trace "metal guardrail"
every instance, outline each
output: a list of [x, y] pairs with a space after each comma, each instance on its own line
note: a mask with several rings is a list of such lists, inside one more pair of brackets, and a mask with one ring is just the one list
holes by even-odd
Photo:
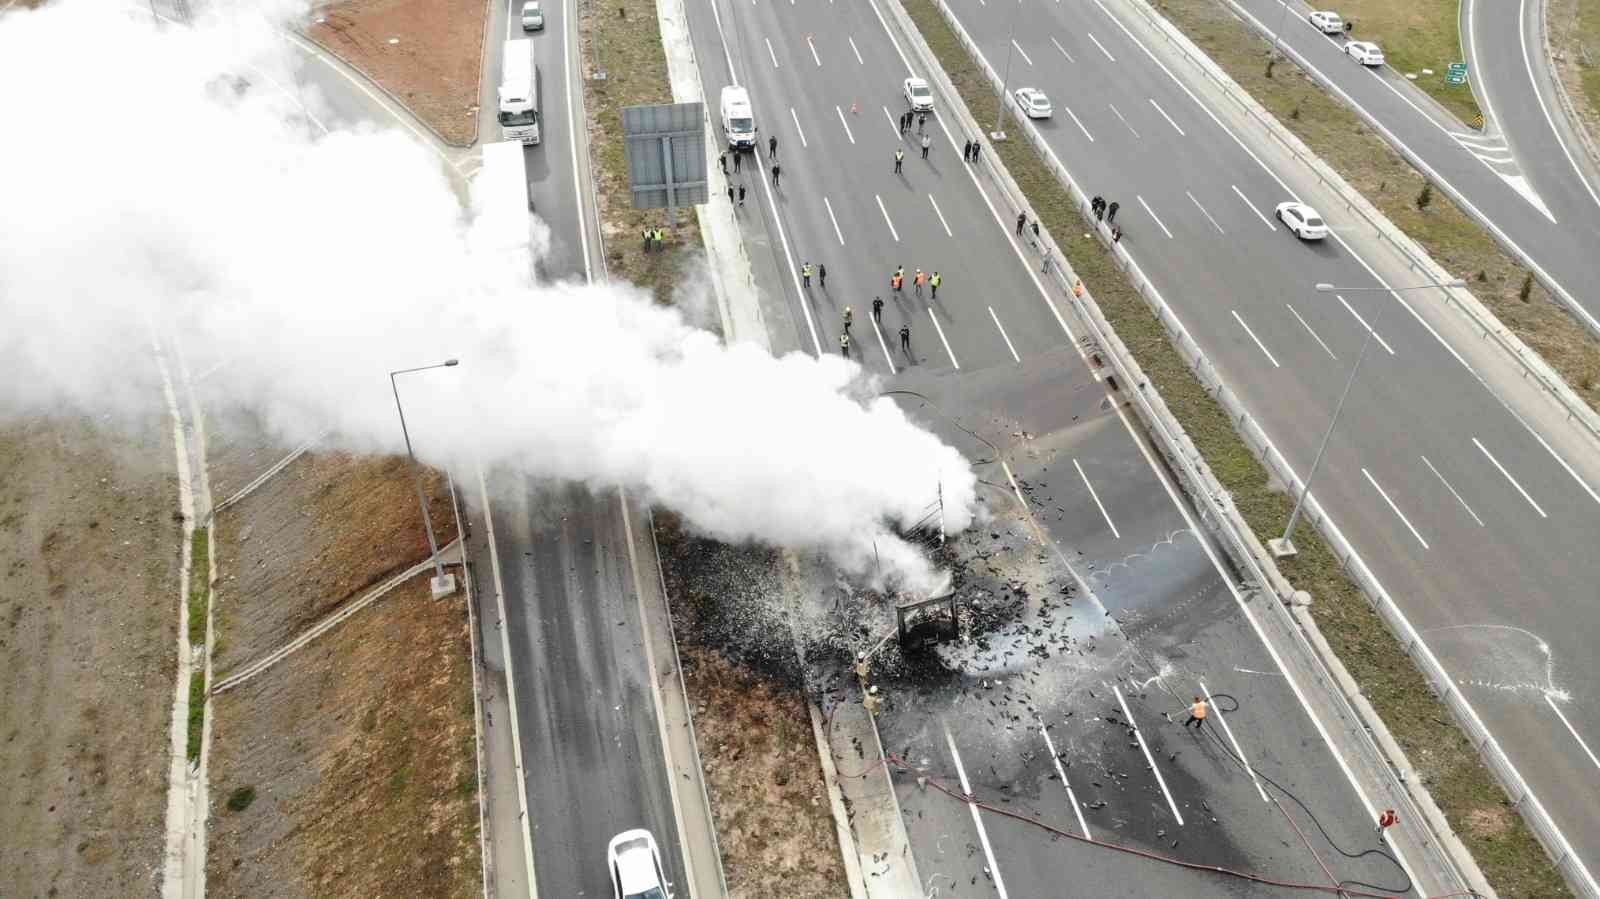
[[[1250, 584], [1273, 595], [1266, 621], [1296, 642], [1314, 663], [1318, 683], [1339, 698], [1334, 712], [1349, 738], [1383, 768], [1393, 768], [1388, 755], [1377, 743], [1370, 729], [1384, 730], [1382, 721], [1370, 722], [1357, 709], [1305, 632], [1316, 624], [1289, 611], [1291, 588], [1158, 393], [1147, 389], [1148, 379], [1085, 289], [1079, 297], [1067, 281], [1064, 256], [1045, 233], [1041, 238], [1059, 264], [1047, 273], [1065, 295], [1126, 384], [1127, 395], [1200, 508], [1201, 515]], [[1582, 896], [1600, 898], [1600, 891], [1540, 802], [1425, 643], [1314, 496], [1307, 495], [1307, 516], [1470, 739], [1570, 885]], [[1295, 493], [1303, 484], [1221, 375], [1123, 245], [1110, 242], [1105, 228], [1096, 224], [1096, 233], [1166, 330], [1189, 368], [1229, 415], [1246, 444]], [[1410, 809], [1414, 820], [1428, 822], [1432, 838], [1421, 840], [1438, 870], [1456, 879], [1451, 889], [1489, 891], [1475, 870], [1468, 875], [1446, 847], [1456, 840], [1435, 809], [1425, 809], [1392, 777], [1385, 786], [1397, 807]], [[1341, 196], [1355, 212], [1358, 204], [1327, 178], [1305, 148], [1277, 134], [1277, 122], [1239, 98], [1226, 76], [1212, 73], [1186, 46], [1179, 49], [1289, 148], [1294, 157], [1316, 170], [1320, 181]], [[1088, 196], [1044, 144], [1037, 131], [1026, 125], [1012, 96], [1001, 98], [1018, 122], [1018, 129], [1069, 193], [1085, 220], [1092, 221]], [[1002, 81], [943, 0], [931, 0], [998, 94]], [[1030, 208], [1011, 178], [985, 154], [979, 165], [1018, 211]], [[1418, 269], [1439, 285], [1438, 266], [1385, 233], [1387, 227], [1359, 209], [1359, 213]], [[935, 59], [924, 59], [926, 69], [954, 97], [955, 91]], [[1545, 378], [1502, 341], [1530, 375]], [[1588, 417], [1571, 414], [1594, 434], [1600, 434]], [[1476, 314], [1452, 296], [1450, 301], [1476, 321]], [[1484, 335], [1501, 336], [1494, 327], [1484, 326]], [[897, 2], [887, 4], [903, 17]]]

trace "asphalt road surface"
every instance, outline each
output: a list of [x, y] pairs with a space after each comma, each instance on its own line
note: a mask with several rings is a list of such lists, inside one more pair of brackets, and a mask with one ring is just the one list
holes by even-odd
[[[1269, 142], [1256, 140], [1205, 87], [1180, 82], [1192, 72], [1180, 61], [1160, 57], [1166, 47], [1116, 0], [1071, 4], [986, 4], [978, 0], [951, 0], [958, 18], [998, 69], [1013, 52], [1011, 84], [1043, 88], [1055, 103], [1056, 117], [1033, 124], [1086, 190], [1118, 202], [1129, 249], [1297, 473], [1308, 472], [1340, 392], [1370, 330], [1376, 334], [1315, 483], [1316, 494], [1443, 663], [1584, 858], [1600, 858], [1600, 778], [1596, 778], [1597, 700], [1580, 686], [1600, 679], [1592, 647], [1600, 628], [1593, 602], [1600, 565], [1590, 548], [1600, 520], [1592, 453], [1562, 459], [1548, 446], [1562, 438], [1536, 432], [1499, 397], [1519, 395], [1505, 369], [1467, 367], [1474, 349], [1449, 345], [1418, 307], [1435, 301], [1424, 293], [1313, 292], [1318, 281], [1356, 289], [1413, 284], [1416, 279], [1349, 220], [1300, 166], [1276, 155]], [[1334, 238], [1304, 245], [1272, 219], [1275, 204], [1296, 195], [1326, 213]], [[1538, 215], [1527, 201], [1509, 192], [1494, 208]], [[1381, 78], [1357, 71], [1352, 76], [1391, 98]], [[1591, 239], [1570, 247], [1574, 258], [1593, 259]], [[1469, 154], [1470, 170], [1489, 175]]]
[[[1093, 588], [1118, 622], [1102, 635], [1108, 667], [1079, 674], [1069, 653], [1029, 662], [1015, 674], [1055, 679], [1061, 689], [1029, 695], [1032, 716], [1061, 739], [1062, 760], [1125, 775], [1102, 785], [1118, 792], [1087, 824], [1095, 836], [1197, 861], [1267, 867], [1291, 880], [1365, 879], [1402, 890], [1407, 880], [1392, 863], [1376, 856], [1365, 809], [1247, 622], [1243, 609], [1123, 420], [1085, 368], [1036, 276], [1041, 260], [999, 199], [985, 194], [960, 158], [964, 135], [949, 133], [937, 114], [928, 119], [929, 157], [922, 160], [917, 126], [902, 140], [897, 124], [907, 62], [872, 4], [702, 3], [689, 4], [689, 23], [709, 103], [733, 76], [750, 89], [760, 129], [758, 148], [726, 182], [747, 187], [747, 206], [736, 210], [775, 331], [774, 348], [838, 354], [844, 306], [853, 307], [850, 357], [899, 386], [939, 399], [930, 424], [962, 443], [957, 421], [995, 440], [1028, 494], [1050, 496], [1050, 509], [1037, 509], [1051, 543], [1076, 567], [1124, 565]], [[918, 866], [929, 888], [987, 884], [998, 895], [1108, 895], [1105, 880], [1067, 878], [1075, 869], [1109, 872], [1127, 895], [1267, 895], [1272, 888], [1243, 886], [1153, 863], [1111, 860], [1105, 849], [1068, 846], [1037, 828], [966, 808], [901, 781], [899, 788]], [[966, 775], [980, 796], [1025, 795], [1031, 813], [1076, 830], [1074, 804], [1058, 781], [1041, 732], [1011, 721], [1004, 739], [958, 704], [984, 677], [924, 697], [894, 696], [884, 719], [890, 748], [926, 757], [930, 769], [954, 784]], [[1219, 745], [1182, 732], [1163, 716], [1184, 706], [1201, 683], [1239, 699], [1239, 748], [1308, 803], [1329, 830], [1298, 837], [1295, 827], [1317, 830], [1301, 809], [1280, 813]], [[1071, 718], [1099, 716], [1120, 690], [1118, 721], [1131, 721], [1164, 754], [1152, 765], [1126, 745], [1126, 728], [1082, 728]], [[909, 280], [918, 267], [944, 275], [938, 296], [917, 295]], [[888, 291], [890, 273], [903, 264], [909, 281], [902, 295]], [[881, 325], [869, 314], [874, 295], [886, 300]], [[815, 271], [808, 289], [797, 273], [808, 260]], [[911, 328], [911, 350], [898, 347], [900, 326]], [[895, 148], [907, 149], [901, 174], [893, 173]], [[985, 481], [1006, 484], [1004, 471], [986, 470]]]

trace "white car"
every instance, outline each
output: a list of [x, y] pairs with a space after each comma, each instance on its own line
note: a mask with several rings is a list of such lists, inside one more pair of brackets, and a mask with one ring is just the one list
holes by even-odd
[[620, 833], [611, 840], [608, 846], [608, 865], [613, 883], [615, 899], [670, 899], [656, 843], [648, 830], [636, 829]]
[[1037, 88], [1029, 87], [1024, 87], [1016, 90], [1014, 95], [1024, 114], [1033, 119], [1047, 119], [1052, 117], [1053, 111], [1051, 104], [1047, 96]]
[[544, 15], [539, 0], [528, 0], [522, 5], [521, 18], [523, 31], [541, 31], [545, 28]]
[[1312, 25], [1325, 34], [1335, 34], [1342, 33], [1344, 29], [1344, 23], [1342, 19], [1337, 13], [1330, 11], [1314, 11], [1309, 14], [1308, 19]]
[[1377, 67], [1384, 65], [1384, 56], [1382, 51], [1375, 43], [1363, 41], [1349, 41], [1343, 48], [1344, 52], [1363, 65]]
[[1276, 217], [1293, 233], [1302, 240], [1320, 240], [1328, 235], [1329, 229], [1323, 218], [1312, 208], [1299, 202], [1289, 201], [1278, 204], [1275, 211]]
[[911, 109], [918, 112], [931, 111], [933, 107], [933, 98], [927, 82], [923, 79], [915, 77], [909, 77], [903, 81], [903, 94]]

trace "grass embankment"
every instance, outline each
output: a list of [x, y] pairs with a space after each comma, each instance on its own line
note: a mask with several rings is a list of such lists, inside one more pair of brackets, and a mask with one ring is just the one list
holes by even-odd
[[1591, 114], [1600, 117], [1600, 0], [1578, 0], [1575, 36], [1579, 44], [1579, 59], [1582, 70], [1582, 85], [1584, 98]]
[[[191, 539], [191, 561], [187, 609], [187, 636], [191, 651], [205, 648], [210, 587], [209, 529], [202, 527], [194, 529]], [[187, 757], [190, 762], [196, 761], [200, 755], [204, 727], [207, 686], [203, 653], [191, 675], [188, 705], [187, 728]]]
[[[1312, 612], [1322, 632], [1411, 759], [1423, 781], [1502, 897], [1550, 897], [1570, 895], [1555, 868], [1487, 771], [1473, 747], [1429, 689], [1422, 676], [1310, 525], [1302, 523], [1293, 536], [1300, 555], [1282, 568], [1287, 578], [1313, 596]], [[1272, 485], [1267, 473], [1231, 426], [1230, 418], [1195, 379], [1140, 296], [1097, 242], [1077, 236], [1092, 230], [1029, 143], [1014, 140], [994, 148], [1052, 234], [1065, 237], [1062, 250], [1181, 423], [1256, 534], [1275, 537], [1290, 513], [1290, 500]], [[995, 95], [930, 0], [902, 0], [970, 108], [984, 108]], [[1307, 84], [1305, 103], [1323, 104], [1326, 99]], [[1259, 69], [1264, 56], [1256, 55], [1251, 65]]]
[[1472, 293], [1517, 336], [1542, 356], [1591, 407], [1600, 409], [1600, 344], [1476, 223], [1438, 190], [1430, 190], [1427, 204], [1417, 205], [1426, 180], [1354, 113], [1315, 84], [1293, 63], [1278, 62], [1270, 79], [1265, 74], [1271, 44], [1237, 19], [1217, 0], [1162, 0], [1158, 9], [1279, 120], [1447, 270], [1468, 281]]
[[[673, 103], [671, 85], [654, 2], [603, 1], [585, 7], [581, 21], [585, 74], [592, 74], [595, 40], [599, 40], [607, 77], [604, 81], [585, 80], [586, 110], [601, 224], [605, 237], [606, 264], [611, 278], [629, 281], [652, 292], [658, 303], [668, 303], [691, 262], [700, 257], [701, 237], [693, 208], [679, 209], [677, 226], [668, 227], [666, 209], [633, 209], [621, 125], [621, 110], [626, 106]], [[645, 253], [641, 233], [647, 227], [660, 227], [665, 231], [664, 253]], [[752, 167], [750, 177], [759, 177]]]
[[1557, 73], [1579, 119], [1575, 126], [1584, 129], [1591, 142], [1600, 141], [1600, 0], [1546, 0], [1548, 35]]

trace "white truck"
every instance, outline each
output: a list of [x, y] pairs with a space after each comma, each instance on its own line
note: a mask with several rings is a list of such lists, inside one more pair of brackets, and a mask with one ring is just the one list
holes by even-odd
[[470, 233], [470, 245], [474, 251], [493, 262], [490, 267], [498, 268], [503, 265], [518, 277], [531, 277], [533, 270], [533, 236], [531, 216], [532, 206], [527, 178], [523, 146], [518, 140], [486, 143], [482, 147], [482, 167], [472, 180], [470, 191], [472, 207], [475, 213]]
[[521, 38], [505, 41], [502, 62], [502, 78], [498, 93], [498, 119], [504, 140], [516, 140], [526, 144], [538, 144], [541, 140], [541, 118], [538, 105], [537, 72], [531, 39]]
[[752, 108], [747, 88], [730, 84], [721, 90], [721, 123], [727, 139], [729, 148], [737, 152], [745, 148], [754, 148], [757, 130], [754, 124]]

